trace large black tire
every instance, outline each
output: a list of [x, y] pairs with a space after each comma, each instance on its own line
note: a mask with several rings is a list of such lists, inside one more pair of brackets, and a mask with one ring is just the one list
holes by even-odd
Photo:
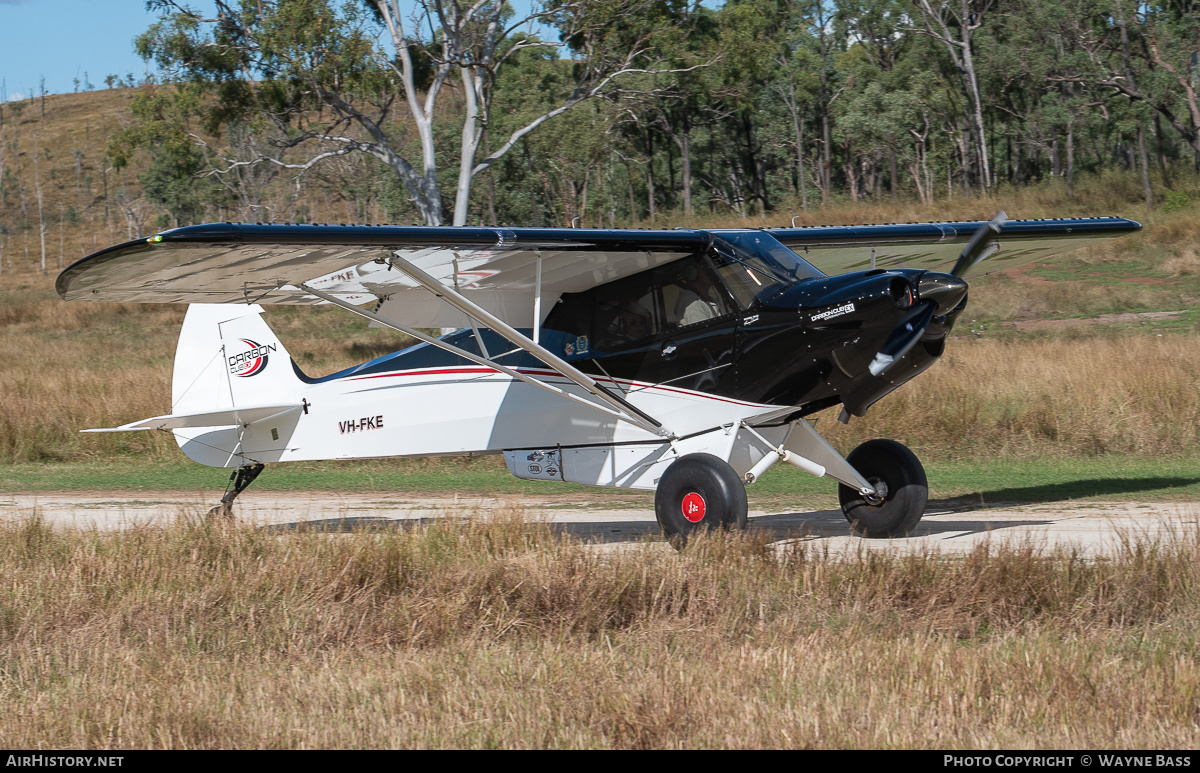
[[844, 485], [839, 486], [839, 497], [843, 512], [854, 531], [871, 538], [887, 538], [907, 536], [916, 526], [924, 513], [928, 496], [927, 478], [920, 462], [913, 452], [900, 443], [885, 439], [875, 439], [863, 443], [847, 456], [847, 462], [872, 484], [882, 481], [886, 486], [886, 495], [880, 500], [876, 500]]
[[666, 538], [678, 548], [682, 548], [690, 535], [709, 529], [745, 529], [747, 522], [747, 497], [744, 482], [726, 462], [710, 454], [697, 453], [684, 456], [670, 465], [658, 483], [655, 496], [656, 517]]

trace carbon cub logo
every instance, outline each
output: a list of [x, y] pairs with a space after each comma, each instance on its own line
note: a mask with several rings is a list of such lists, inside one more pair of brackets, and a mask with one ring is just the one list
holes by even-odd
[[263, 345], [249, 339], [240, 339], [249, 349], [245, 351], [233, 354], [227, 357], [228, 366], [231, 374], [240, 377], [250, 377], [260, 373], [267, 367], [269, 354], [277, 350], [277, 346], [273, 344]]
[[810, 316], [810, 321], [815, 322], [825, 320], [846, 314], [851, 313], [855, 311], [854, 303], [847, 303]]

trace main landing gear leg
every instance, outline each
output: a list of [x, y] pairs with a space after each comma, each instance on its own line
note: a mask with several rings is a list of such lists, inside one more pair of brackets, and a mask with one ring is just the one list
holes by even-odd
[[251, 465], [246, 465], [235, 470], [230, 479], [231, 488], [227, 490], [219, 505], [208, 512], [208, 518], [220, 517], [232, 521], [233, 517], [232, 505], [237, 496], [249, 486], [259, 475], [265, 467], [262, 463]]

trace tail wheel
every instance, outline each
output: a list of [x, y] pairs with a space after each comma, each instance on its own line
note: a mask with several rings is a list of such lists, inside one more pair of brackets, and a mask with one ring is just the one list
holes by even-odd
[[745, 529], [747, 522], [747, 498], [744, 484], [732, 467], [713, 455], [698, 453], [684, 456], [670, 465], [658, 484], [655, 496], [655, 514], [666, 538], [678, 547], [683, 547], [691, 534], [710, 529]]
[[839, 487], [839, 497], [842, 509], [853, 530], [867, 537], [884, 538], [907, 536], [916, 526], [924, 513], [928, 496], [927, 478], [920, 462], [913, 452], [903, 445], [892, 440], [876, 439], [862, 444], [847, 456], [847, 462], [880, 491], [880, 497], [871, 497], [844, 485]]

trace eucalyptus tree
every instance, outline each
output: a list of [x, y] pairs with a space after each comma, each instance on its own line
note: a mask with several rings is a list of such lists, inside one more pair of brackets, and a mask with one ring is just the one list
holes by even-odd
[[[210, 135], [233, 123], [273, 132], [272, 148], [248, 159], [228, 157], [212, 172], [225, 175], [242, 166], [268, 164], [302, 172], [329, 158], [363, 152], [380, 160], [398, 177], [423, 222], [433, 225], [446, 221], [438, 166], [456, 151], [453, 224], [466, 223], [473, 180], [507, 154], [530, 132], [584, 101], [616, 92], [623, 76], [669, 69], [656, 66], [654, 9], [662, 0], [535, 0], [519, 14], [510, 0], [415, 0], [402, 6], [399, 0], [363, 0], [362, 5], [338, 5], [329, 0], [214, 0], [216, 15], [206, 16], [174, 0], [151, 0], [163, 17], [136, 41], [139, 52], [181, 83], [175, 111], [199, 118]], [[560, 101], [503, 136], [481, 159], [480, 147], [485, 141], [495, 81], [512, 57], [535, 46], [569, 51], [573, 85]], [[460, 130], [454, 147], [438, 136], [436, 124], [452, 112]], [[533, 32], [537, 23], [557, 30], [559, 41], [541, 40]], [[188, 131], [194, 142], [209, 144], [201, 133]]]
[[975, 35], [985, 22], [985, 18], [997, 0], [948, 0], [941, 2], [926, 0], [914, 0], [923, 26], [912, 29], [943, 43], [955, 66], [961, 74], [965, 91], [971, 104], [971, 131], [978, 154], [982, 184], [985, 189], [991, 186], [990, 165], [983, 111], [983, 102], [975, 58]]
[[[895, 68], [909, 46], [910, 38], [901, 34], [908, 17], [908, 3], [904, 0], [839, 0], [834, 19], [835, 25], [843, 29], [841, 37], [856, 41], [854, 48], [864, 61], [858, 70], [872, 84], [878, 84], [889, 96], [879, 105], [883, 113], [893, 113], [892, 118], [909, 117], [909, 111], [896, 112], [901, 104], [910, 104], [912, 99], [893, 95], [904, 88], [902, 80], [895, 77]], [[878, 138], [888, 155], [890, 194], [893, 199], [898, 194], [899, 179], [897, 161], [902, 145], [907, 145], [908, 120], [896, 124], [895, 120], [881, 126], [885, 130]]]
[[758, 117], [764, 109], [763, 100], [775, 101], [769, 87], [776, 74], [780, 46], [787, 42], [780, 37], [795, 9], [783, 0], [729, 0], [721, 10], [719, 21], [719, 42], [722, 58], [718, 64], [722, 79], [722, 100], [726, 106], [731, 132], [740, 151], [734, 164], [727, 167], [730, 182], [734, 189], [734, 199], [741, 197], [757, 200], [762, 211], [771, 210], [772, 202]]
[[[649, 74], [625, 81], [628, 89], [620, 105], [612, 127], [634, 155], [643, 156], [648, 192], [648, 208], [653, 216], [657, 206], [649, 189], [665, 190], [669, 205], [677, 201], [686, 214], [693, 213], [694, 164], [694, 133], [697, 128], [728, 116], [729, 111], [722, 76], [726, 53], [721, 49], [719, 33], [721, 26], [718, 13], [693, 1], [686, 3], [664, 3], [659, 9], [659, 24], [664, 31], [657, 40], [660, 60], [672, 68], [671, 72]], [[659, 166], [669, 183], [665, 189], [653, 183]], [[666, 151], [665, 163], [655, 163], [655, 148]], [[714, 63], [713, 67], [694, 68], [688, 65], [698, 61]], [[676, 156], [680, 173], [676, 180]]]
[[[1147, 167], [1144, 137], [1147, 125], [1165, 120], [1200, 158], [1200, 107], [1197, 97], [1200, 76], [1200, 0], [1161, 0], [1145, 3], [1134, 3], [1129, 0], [1056, 0], [1048, 6], [1063, 9], [1062, 34], [1068, 36], [1072, 60], [1086, 59], [1087, 66], [1050, 75], [1052, 81], [1106, 92], [1110, 96], [1123, 96], [1132, 104], [1140, 105], [1141, 122], [1134, 127], [1143, 169]], [[1030, 10], [1036, 11], [1042, 4], [1029, 1]]]
[[1200, 87], [1200, 0], [1161, 0], [1145, 3], [1114, 0], [1111, 24], [1090, 26], [1080, 40], [1104, 72], [1094, 82], [1112, 89], [1132, 100], [1145, 103], [1172, 126], [1200, 158], [1200, 103], [1197, 92]]
[[[1086, 17], [1094, 0], [1044, 0], [1040, 2], [1012, 0], [1012, 14], [1000, 17], [992, 30], [1000, 40], [992, 54], [993, 105], [1020, 125], [1023, 144], [1045, 154], [1049, 160], [1051, 173], [1066, 179], [1068, 198], [1073, 198], [1078, 140], [1094, 128], [1097, 108], [1106, 113], [1105, 101], [1113, 96], [1111, 92], [1099, 93], [1089, 82], [1095, 75], [1095, 67], [1089, 56], [1077, 44], [1079, 26]], [[1010, 145], [1010, 176], [1013, 171]]]

